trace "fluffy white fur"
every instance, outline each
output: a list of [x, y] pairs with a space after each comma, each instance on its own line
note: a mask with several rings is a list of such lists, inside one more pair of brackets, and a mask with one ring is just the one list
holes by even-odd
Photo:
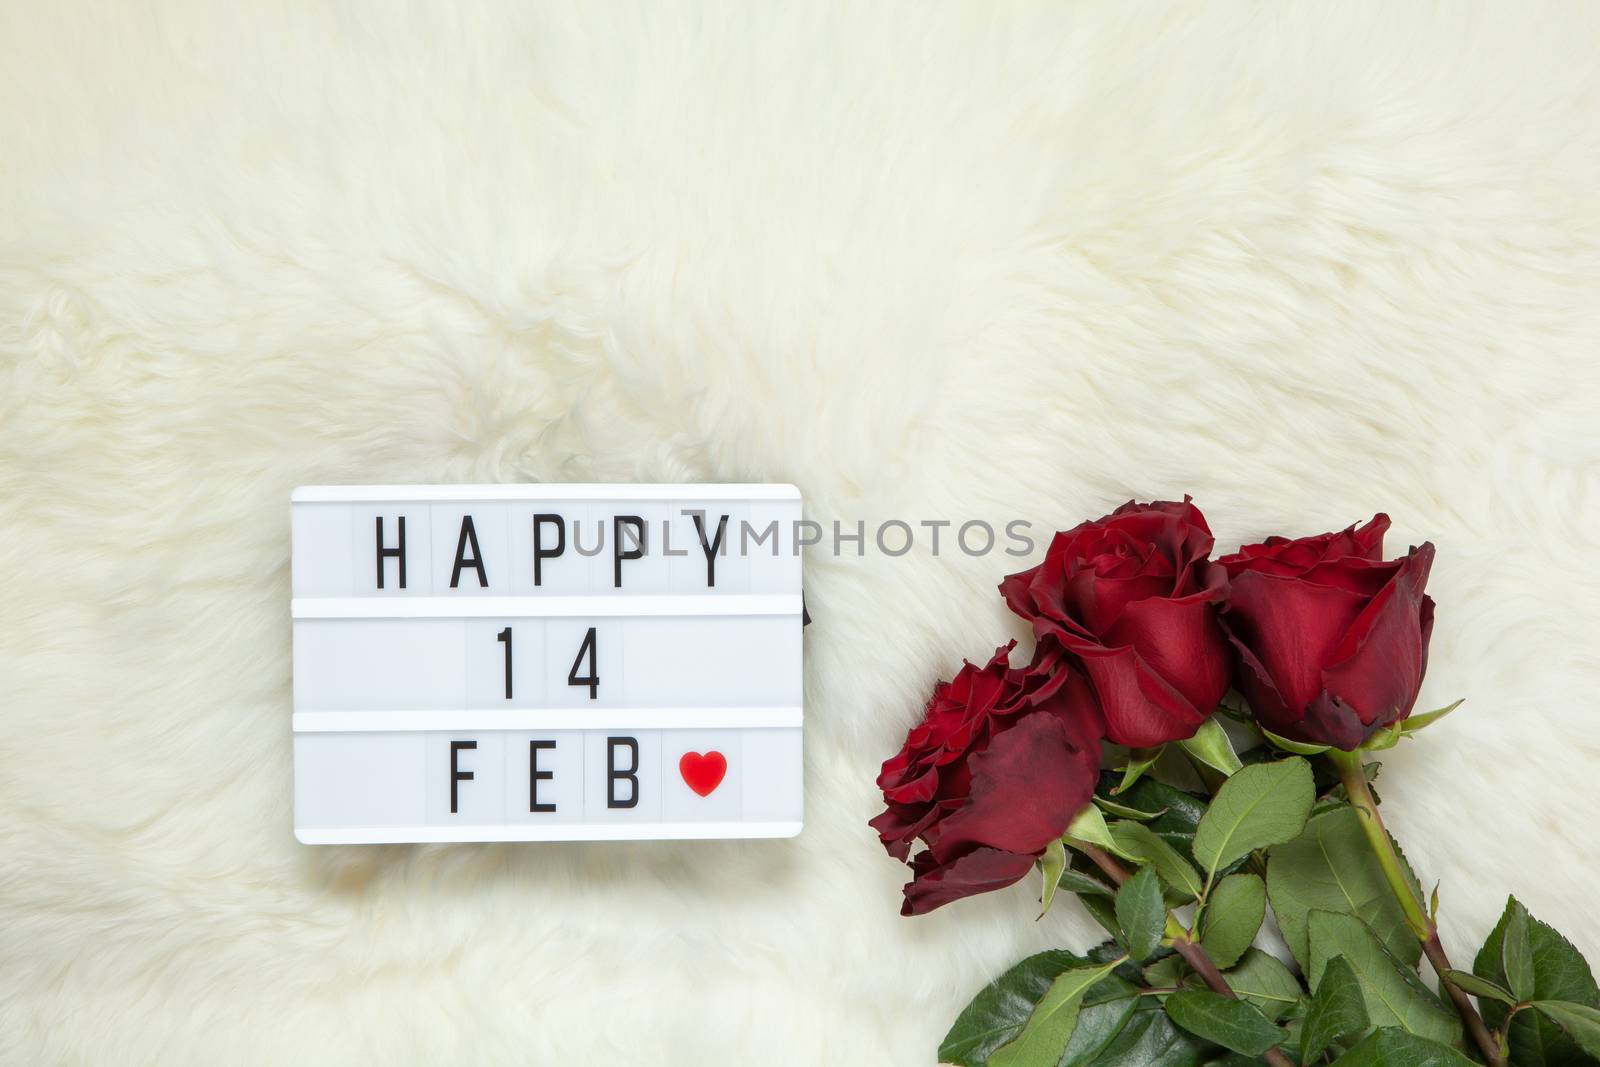
[[1599, 959], [1593, 829], [1600, 806], [1600, 422], [1600, 18], [1592, 5], [471, 5], [39, 4], [3, 0], [0, 24], [0, 1060], [8, 1064], [929, 1063], [944, 1028], [983, 980], [1040, 945], [1089, 945], [1092, 927], [1071, 905], [1033, 923], [1030, 884], [910, 921], [896, 915], [903, 872], [873, 840], [874, 778], [938, 677], [1016, 632], [993, 589], [1013, 558], [809, 556], [807, 831], [783, 842], [305, 848], [291, 838], [288, 491], [322, 481], [792, 480], [816, 519], [1024, 518], [1053, 529], [1137, 498], [1194, 493], [1225, 547], [1272, 532], [1316, 532], [1388, 509], [1397, 545], [1433, 538], [1438, 622], [1424, 704], [1469, 697], [1453, 721], [1387, 757], [1382, 792], [1417, 869], [1441, 887], [1447, 947], [1465, 962], [1512, 890]]

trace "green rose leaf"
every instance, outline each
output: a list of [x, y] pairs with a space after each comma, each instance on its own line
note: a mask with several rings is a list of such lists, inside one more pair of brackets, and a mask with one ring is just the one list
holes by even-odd
[[1066, 848], [1060, 840], [1055, 840], [1048, 845], [1039, 861], [1043, 882], [1040, 919], [1049, 911], [1067, 864]]
[[1536, 982], [1535, 968], [1530, 940], [1530, 917], [1525, 909], [1519, 908], [1507, 915], [1503, 928], [1501, 951], [1502, 966], [1506, 979], [1507, 986], [1518, 1001], [1524, 1001], [1534, 997]]
[[1070, 823], [1063, 840], [1068, 843], [1083, 842], [1122, 855], [1126, 858], [1133, 858], [1126, 855], [1114, 839], [1101, 811], [1097, 806], [1089, 804]]
[[1225, 776], [1230, 776], [1243, 766], [1225, 730], [1217, 718], [1213, 717], [1206, 720], [1192, 737], [1177, 742], [1184, 752], [1197, 761], [1218, 771]]
[[1164, 746], [1147, 749], [1130, 749], [1126, 763], [1123, 769], [1123, 776], [1119, 785], [1110, 790], [1114, 794], [1121, 794], [1131, 789], [1161, 756], [1164, 750]]
[[1455, 1015], [1423, 984], [1413, 967], [1392, 956], [1369, 928], [1357, 916], [1313, 910], [1309, 917], [1310, 983], [1317, 989], [1326, 967], [1334, 957], [1343, 956], [1358, 979], [1370, 1021], [1378, 1027], [1398, 1027], [1423, 1038], [1450, 1044], [1459, 1040], [1460, 1024]]
[[984, 987], [960, 1014], [941, 1044], [938, 1053], [940, 1061], [965, 1067], [982, 1067], [992, 1052], [1014, 1038], [1021, 1030], [1040, 999], [1058, 976], [1069, 970], [1089, 965], [1087, 959], [1062, 950], [1050, 950], [1027, 957]]
[[1202, 990], [1181, 990], [1166, 998], [1164, 1006], [1170, 1018], [1182, 1028], [1209, 1041], [1245, 1055], [1258, 1056], [1281, 1043], [1285, 1035], [1259, 1009], [1245, 1001]]
[[1253, 1004], [1270, 1019], [1275, 1020], [1300, 1002], [1303, 994], [1299, 979], [1277, 958], [1257, 948], [1250, 948], [1234, 967], [1224, 972], [1224, 977], [1237, 996]]
[[1094, 877], [1082, 871], [1076, 870], [1069, 866], [1063, 870], [1058, 880], [1058, 886], [1080, 896], [1087, 895], [1112, 896], [1114, 892], [1112, 888]]
[[[1135, 987], [1122, 981], [1113, 975], [1095, 987], [1086, 995], [1080, 1010], [1076, 1026], [1059, 1062], [1064, 1067], [1072, 1067], [1093, 1062], [1123, 1031], [1143, 999]], [[1096, 1002], [1095, 997], [1101, 992], [1115, 985], [1121, 995]]]
[[1149, 987], [1171, 989], [1179, 986], [1185, 974], [1185, 966], [1181, 957], [1174, 953], [1144, 967], [1141, 974]]
[[1147, 822], [1163, 814], [1165, 809], [1158, 811], [1148, 811], [1122, 804], [1098, 795], [1093, 798], [1094, 803], [1101, 808], [1103, 812], [1122, 818], [1127, 818], [1142, 822]]
[[1405, 734], [1412, 734], [1423, 729], [1445, 717], [1455, 710], [1465, 701], [1463, 697], [1444, 707], [1423, 714], [1413, 715], [1402, 721], [1401, 728]]
[[[1516, 898], [1510, 898], [1503, 916], [1474, 960], [1473, 973], [1504, 987], [1511, 985], [1505, 972], [1503, 947], [1507, 928], [1520, 916], [1527, 923], [1527, 938], [1534, 965], [1534, 1000], [1573, 1003], [1588, 1007], [1600, 1007], [1600, 991], [1584, 957], [1557, 931], [1528, 914]], [[1512, 1019], [1508, 1031], [1512, 1063], [1520, 1067], [1552, 1067], [1580, 1061], [1582, 1053], [1572, 1037], [1543, 1011], [1522, 1011]], [[1480, 1004], [1486, 1023], [1493, 1029], [1500, 1027], [1508, 1009], [1489, 1000]]]
[[[1087, 950], [1084, 954], [1089, 962], [1097, 965], [1104, 964], [1117, 964], [1120, 973], [1114, 975], [1119, 979], [1125, 978], [1131, 980], [1139, 975], [1138, 965], [1127, 960], [1125, 951], [1115, 939], [1109, 939]], [[1086, 1005], [1102, 998], [1106, 988], [1102, 986], [1088, 994], [1085, 999]]]
[[1343, 956], [1335, 956], [1328, 960], [1314, 994], [1301, 1031], [1302, 1063], [1309, 1064], [1318, 1059], [1325, 1050], [1336, 1041], [1365, 1032], [1370, 1023], [1366, 1009], [1364, 995], [1354, 970]]
[[1535, 1001], [1532, 1006], [1545, 1016], [1553, 1020], [1586, 1052], [1593, 1056], [1600, 1056], [1600, 1009], [1581, 1004], [1559, 1001]]
[[1167, 910], [1163, 899], [1161, 886], [1154, 868], [1145, 867], [1129, 879], [1118, 889], [1115, 900], [1115, 913], [1126, 938], [1129, 955], [1136, 961], [1147, 959], [1157, 951], [1164, 933]]
[[1511, 993], [1494, 983], [1476, 976], [1470, 973], [1452, 969], [1447, 971], [1444, 977], [1452, 984], [1473, 996], [1495, 1000], [1513, 1007], [1519, 1001]]
[[1121, 1031], [1094, 1059], [1083, 1063], [1064, 1057], [1060, 1067], [1200, 1067], [1207, 1060], [1208, 1045], [1172, 1024], [1157, 999], [1146, 997], [1139, 1000], [1138, 1006]]
[[1112, 831], [1120, 851], [1125, 855], [1141, 863], [1154, 867], [1163, 882], [1184, 894], [1188, 900], [1198, 897], [1202, 891], [1202, 883], [1192, 865], [1148, 825], [1135, 822], [1118, 822]]
[[1309, 965], [1307, 917], [1313, 909], [1360, 916], [1391, 954], [1413, 967], [1421, 957], [1421, 947], [1411, 930], [1376, 860], [1356, 814], [1348, 805], [1341, 805], [1311, 817], [1299, 839], [1272, 848], [1268, 857], [1267, 889], [1277, 923], [1294, 958], [1305, 968]]
[[1144, 779], [1131, 789], [1118, 797], [1118, 803], [1151, 814], [1153, 818], [1144, 820], [1153, 831], [1187, 859], [1191, 858], [1191, 848], [1196, 827], [1206, 810], [1208, 798], [1181, 790], [1155, 779]]
[[1193, 850], [1195, 859], [1211, 877], [1219, 869], [1259, 848], [1290, 842], [1302, 833], [1315, 798], [1311, 767], [1303, 758], [1291, 757], [1281, 761], [1256, 764], [1238, 771], [1221, 786], [1197, 829]]
[[1334, 1067], [1434, 1067], [1475, 1067], [1472, 1061], [1451, 1047], [1415, 1035], [1400, 1029], [1386, 1028], [1375, 1031], [1349, 1051], [1334, 1061]]
[[1264, 920], [1266, 899], [1265, 885], [1259, 877], [1251, 873], [1237, 873], [1222, 879], [1212, 891], [1203, 915], [1201, 945], [1220, 969], [1232, 966], [1252, 943]]
[[1013, 1040], [997, 1049], [988, 1058], [989, 1067], [1056, 1067], [1074, 1031], [1084, 995], [1114, 969], [1120, 960], [1095, 967], [1074, 968], [1059, 975], [1040, 999], [1021, 1030]]

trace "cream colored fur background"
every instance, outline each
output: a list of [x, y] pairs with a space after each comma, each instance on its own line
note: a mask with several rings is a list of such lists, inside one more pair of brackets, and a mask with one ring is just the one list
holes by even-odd
[[1441, 880], [1447, 947], [1465, 962], [1511, 890], [1600, 959], [1593, 900], [1600, 774], [1600, 11], [1590, 4], [552, 5], [44, 4], [2, 0], [0, 25], [0, 1060], [7, 1064], [925, 1064], [958, 1009], [987, 977], [1040, 945], [1089, 945], [1091, 927], [1071, 905], [1034, 924], [1028, 885], [911, 921], [896, 915], [902, 874], [864, 824], [877, 809], [872, 780], [938, 677], [1014, 632], [993, 587], [1019, 560], [954, 553], [807, 559], [807, 830], [795, 842], [307, 848], [290, 837], [288, 491], [302, 482], [792, 480], [816, 519], [1026, 518], [1053, 529], [1138, 498], [1194, 493], [1225, 547], [1272, 532], [1315, 532], [1390, 510], [1396, 544], [1435, 539], [1438, 622], [1424, 703], [1470, 698], [1454, 720], [1384, 760], [1392, 820], [1426, 882]]

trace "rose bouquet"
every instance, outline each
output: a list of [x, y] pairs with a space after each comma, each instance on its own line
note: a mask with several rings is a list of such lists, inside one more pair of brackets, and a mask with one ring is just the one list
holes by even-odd
[[[936, 686], [922, 718], [878, 778], [887, 809], [871, 821], [888, 853], [912, 866], [901, 912], [916, 916], [966, 896], [1008, 886], [1039, 870], [1043, 911], [1067, 890], [1105, 930], [1109, 939], [1082, 955], [1056, 949], [1028, 957], [979, 992], [943, 1039], [940, 1060], [971, 1067], [1337, 1063], [1341, 1065], [1582, 1064], [1600, 1054], [1600, 991], [1584, 958], [1556, 931], [1534, 919], [1514, 898], [1468, 970], [1452, 966], [1437, 935], [1438, 889], [1428, 896], [1385, 826], [1371, 784], [1380, 765], [1372, 758], [1455, 709], [1412, 714], [1426, 667], [1434, 604], [1424, 591], [1435, 549], [1430, 543], [1385, 560], [1386, 515], [1333, 534], [1267, 541], [1212, 559], [1213, 538], [1200, 511], [1188, 501], [1129, 505], [1055, 537], [1042, 564], [1000, 583], [1008, 607], [1031, 624], [1036, 644], [1026, 666], [1012, 665], [1014, 642]], [[1439, 992], [1419, 972], [1425, 956]]]

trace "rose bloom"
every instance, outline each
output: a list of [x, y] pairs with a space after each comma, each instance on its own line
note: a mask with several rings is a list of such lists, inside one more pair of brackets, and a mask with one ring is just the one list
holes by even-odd
[[1202, 513], [1185, 498], [1184, 502], [1127, 503], [1109, 515], [1056, 535], [1039, 567], [1004, 579], [999, 589], [1011, 610], [1031, 623], [1040, 642], [1055, 642], [1079, 663], [1094, 687], [1110, 741], [1133, 747], [1149, 747], [1192, 736], [1228, 690], [1232, 667], [1226, 639], [1217, 622], [1217, 610], [1226, 593], [1226, 575], [1207, 559], [1214, 541]]
[[1239, 659], [1238, 684], [1262, 727], [1293, 740], [1353, 750], [1379, 729], [1407, 717], [1413, 709], [1426, 667], [1435, 604], [1423, 591], [1434, 556], [1434, 546], [1427, 542], [1395, 560], [1383, 560], [1383, 537], [1391, 521], [1381, 513], [1363, 527], [1292, 540], [1275, 536], [1217, 561], [1230, 575], [1230, 600], [1222, 619]]
[[918, 838], [928, 847], [911, 861], [915, 877], [905, 886], [904, 916], [925, 913], [956, 899], [1008, 886], [1026, 875], [1045, 848], [1063, 835], [1074, 816], [1091, 801], [1099, 766], [1099, 721], [1087, 683], [1070, 664], [1054, 662], [1049, 652], [1026, 668], [1011, 668], [1007, 657], [1015, 642], [999, 649], [984, 668], [966, 663], [953, 680], [937, 685], [920, 723], [911, 730], [901, 751], [883, 764], [878, 781], [888, 808], [870, 822], [889, 853], [904, 862]]

